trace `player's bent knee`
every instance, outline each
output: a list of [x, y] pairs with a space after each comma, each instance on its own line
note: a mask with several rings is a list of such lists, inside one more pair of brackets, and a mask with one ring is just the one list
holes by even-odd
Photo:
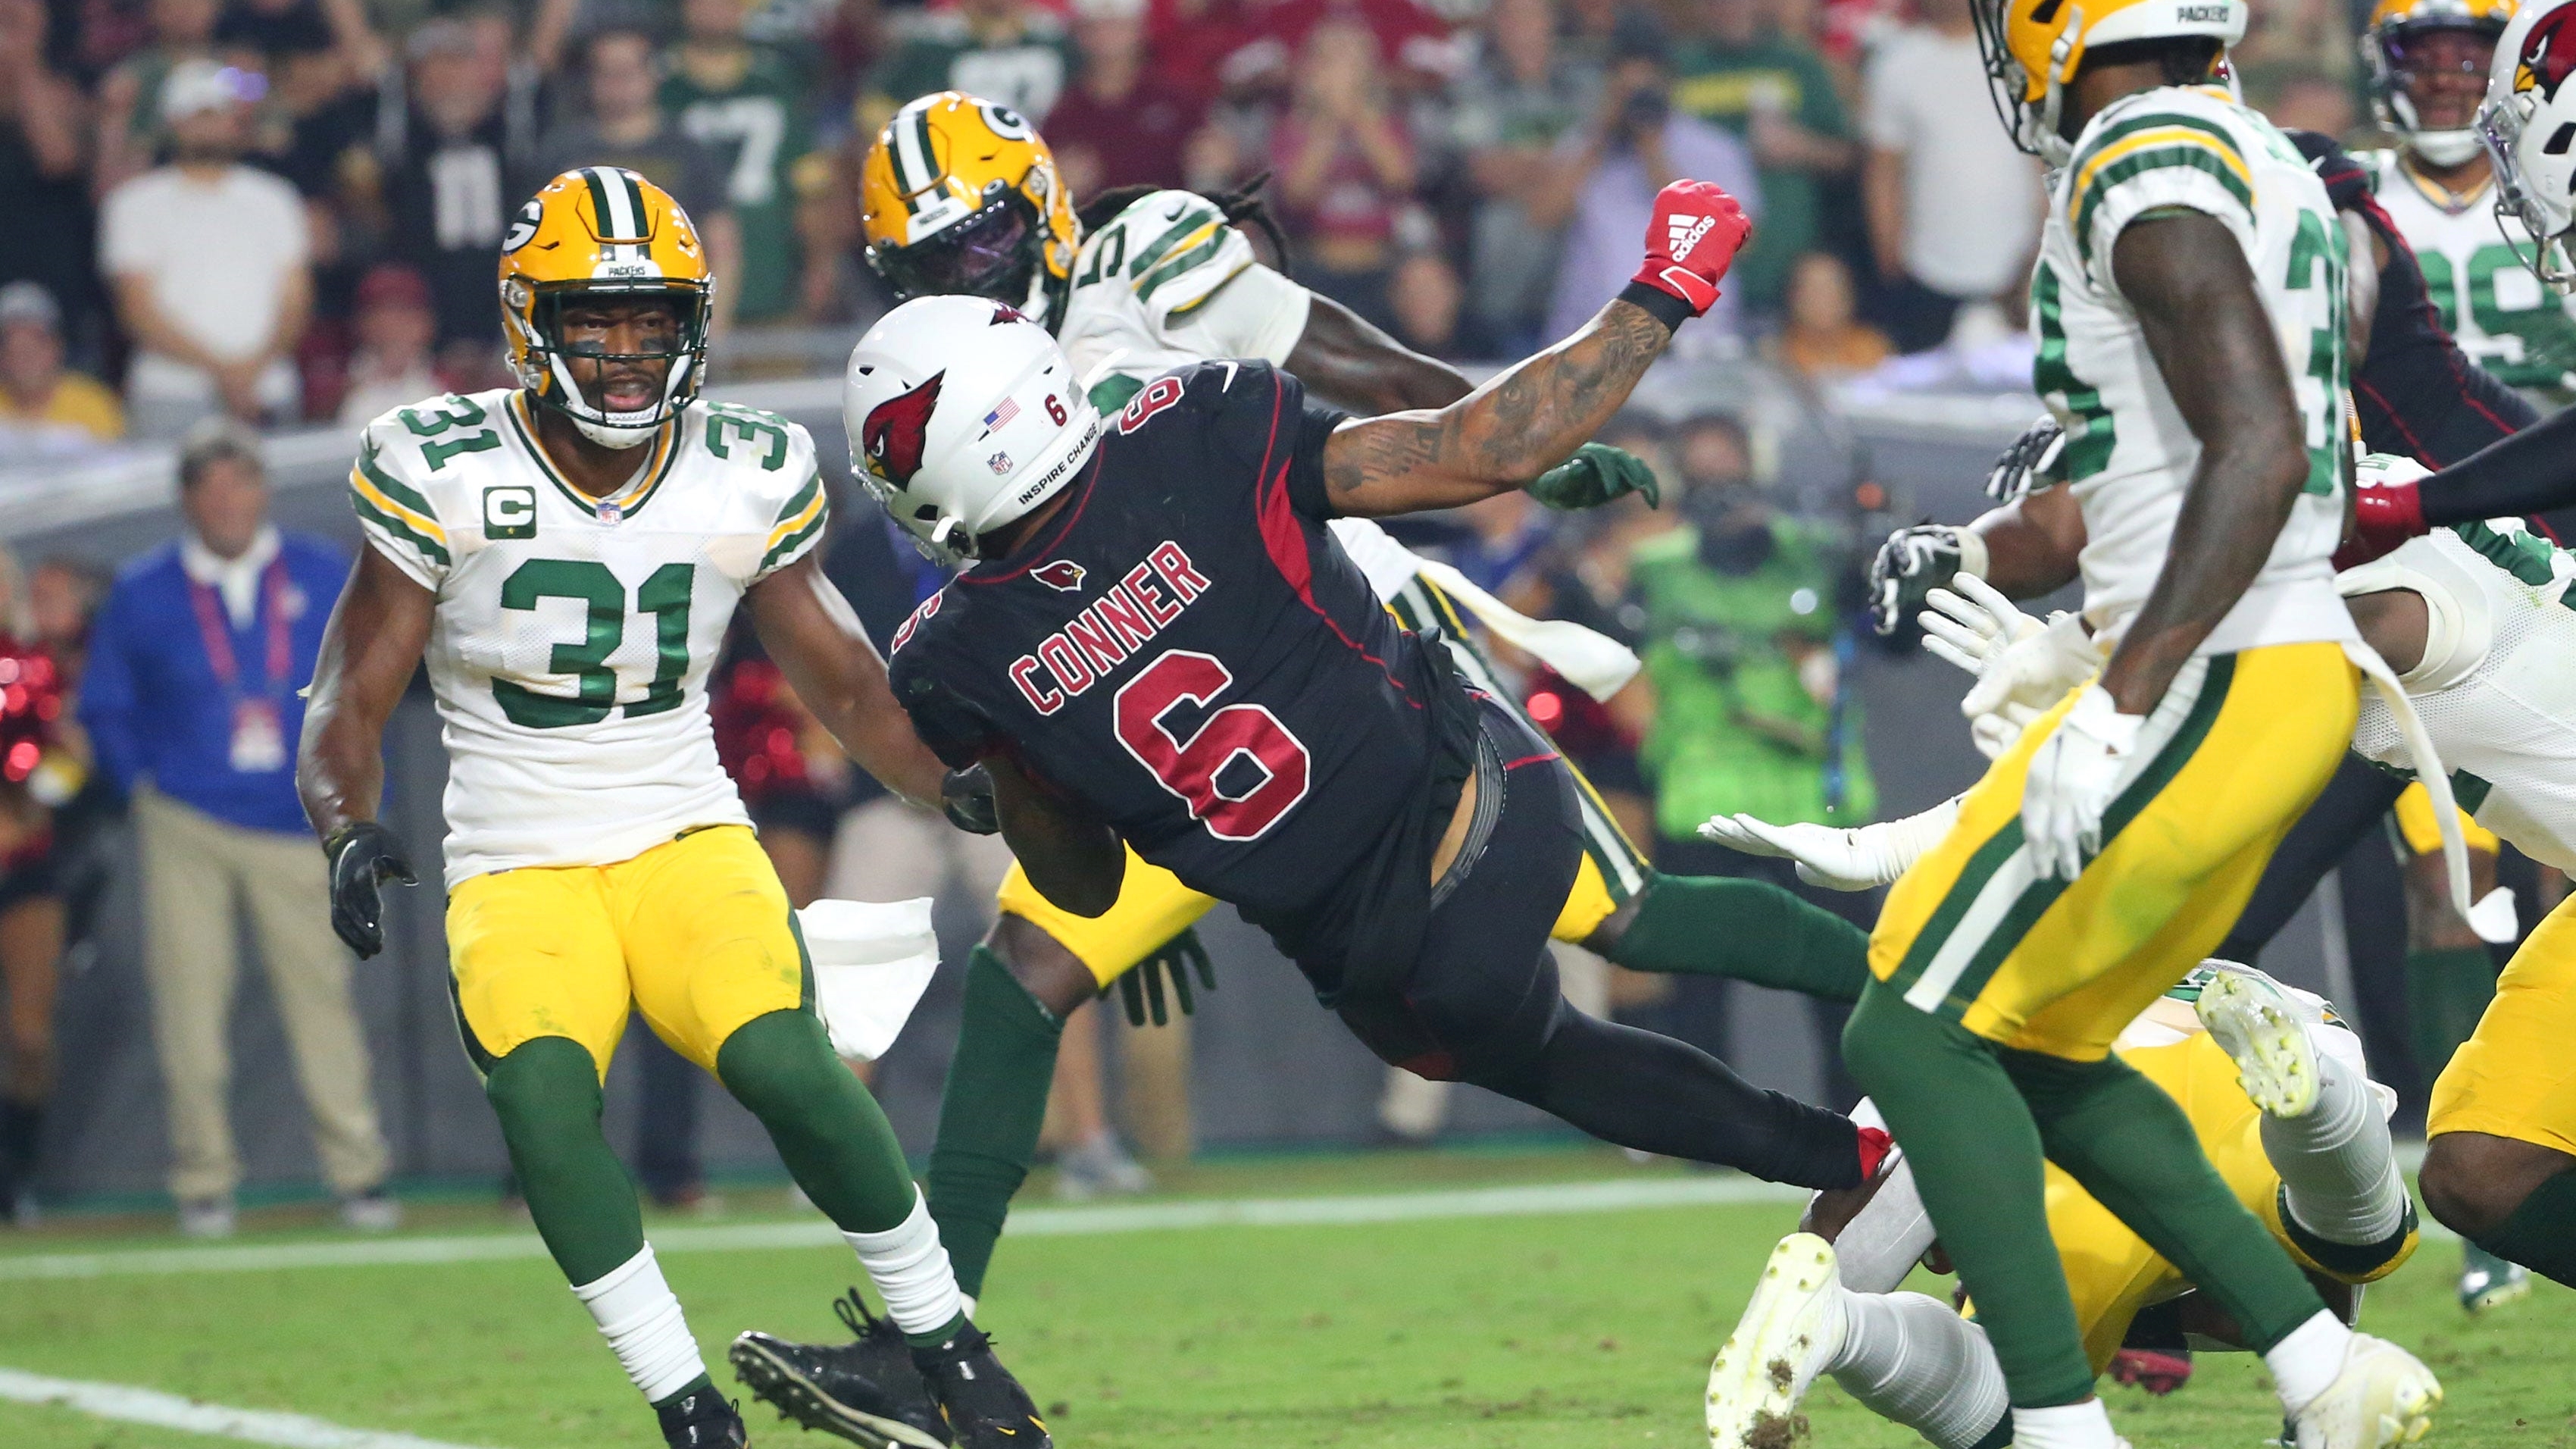
[[1098, 993], [1100, 986], [1091, 969], [1078, 956], [1039, 925], [1007, 911], [999, 916], [988, 938], [991, 948], [1014, 978], [1038, 1003], [1059, 1019], [1065, 1018]]
[[803, 1009], [781, 1009], [754, 1018], [731, 1033], [717, 1051], [716, 1076], [729, 1093], [759, 1116], [767, 1103], [787, 1107], [837, 1085], [845, 1073], [817, 1016]]
[[2482, 1133], [2454, 1132], [2431, 1138], [2418, 1180], [2426, 1207], [2437, 1220], [2464, 1236], [2474, 1238], [2503, 1226], [2540, 1182], [2567, 1167], [2566, 1155], [2536, 1145]]
[[524, 1043], [494, 1065], [485, 1080], [485, 1093], [515, 1154], [549, 1138], [567, 1134], [597, 1134], [602, 1099], [596, 1064], [588, 1049], [567, 1037], [541, 1037]]

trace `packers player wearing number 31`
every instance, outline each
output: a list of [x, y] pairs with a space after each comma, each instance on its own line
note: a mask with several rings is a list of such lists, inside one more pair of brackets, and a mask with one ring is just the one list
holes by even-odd
[[349, 486], [368, 543], [323, 642], [299, 763], [298, 788], [330, 859], [335, 928], [362, 957], [381, 949], [379, 882], [413, 878], [378, 814], [383, 725], [425, 654], [452, 766], [444, 801], [451, 989], [466, 1050], [483, 1077], [538, 1231], [674, 1446], [745, 1445], [743, 1421], [715, 1388], [642, 1232], [634, 1188], [600, 1132], [601, 1085], [631, 1009], [759, 1117], [797, 1181], [849, 1240], [881, 1293], [956, 1444], [1043, 1449], [1047, 1431], [965, 1314], [947, 1256], [880, 1107], [837, 1061], [816, 1012], [812, 968], [786, 899], [712, 745], [705, 682], [738, 604], [812, 711], [870, 772], [913, 799], [936, 801], [943, 773], [889, 695], [884, 666], [817, 564], [826, 505], [809, 437], [782, 418], [700, 401], [711, 276], [697, 233], [671, 197], [632, 172], [598, 166], [559, 175], [522, 208], [503, 243], [498, 282], [518, 388], [432, 399], [369, 424]]

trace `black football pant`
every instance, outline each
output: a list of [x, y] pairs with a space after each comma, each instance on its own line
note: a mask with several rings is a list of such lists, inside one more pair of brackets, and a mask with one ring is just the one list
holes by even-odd
[[1546, 942], [1575, 877], [1582, 843], [1571, 777], [1553, 749], [1500, 711], [1486, 710], [1478, 827], [1436, 891], [1423, 945], [1411, 978], [1391, 994], [1342, 998], [1336, 1009], [1355, 1034], [1383, 1060], [1434, 1080], [1461, 1080], [1538, 1107], [1599, 1138], [1642, 1151], [1737, 1168], [1768, 1179], [1814, 1188], [1855, 1186], [1859, 1176], [1856, 1130], [1845, 1117], [1750, 1084], [1709, 1054], [1671, 1038], [1589, 1017], [1565, 1003]]

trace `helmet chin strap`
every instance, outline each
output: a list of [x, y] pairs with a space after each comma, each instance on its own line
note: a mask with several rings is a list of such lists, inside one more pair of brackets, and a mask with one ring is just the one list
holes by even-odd
[[554, 404], [587, 439], [601, 446], [624, 452], [652, 441], [676, 414], [668, 401], [683, 385], [690, 364], [686, 355], [675, 360], [665, 379], [662, 404], [635, 413], [613, 413], [594, 407], [573, 380], [563, 357], [556, 353], [549, 358], [551, 372], [564, 400]]
[[2481, 145], [2477, 132], [2469, 127], [2449, 130], [2416, 130], [2405, 138], [2406, 148], [2422, 161], [2437, 167], [2452, 167], [2464, 164], [2479, 153]]

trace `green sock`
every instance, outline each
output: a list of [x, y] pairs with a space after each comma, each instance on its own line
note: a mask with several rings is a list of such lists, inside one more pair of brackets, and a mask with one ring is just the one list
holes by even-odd
[[652, 1401], [651, 1407], [659, 1410], [685, 1400], [698, 1393], [711, 1390], [713, 1386], [710, 1376], [702, 1374], [685, 1387], [659, 1400]]
[[2030, 1409], [2075, 1403], [2091, 1395], [2095, 1376], [2086, 1357], [2061, 1262], [2052, 1248], [2045, 1214], [2043, 1157], [2038, 1129], [1991, 1046], [1957, 1024], [1917, 1010], [1892, 989], [1874, 981], [1865, 988], [1843, 1034], [1848, 1070], [1870, 1094], [1905, 1150], [1925, 1206], [1939, 1228], [1942, 1244], [1976, 1303], [1979, 1317], [2004, 1373], [2012, 1405]]
[[1998, 1056], [2033, 1113], [2048, 1156], [2234, 1318], [2258, 1352], [2266, 1351], [2324, 1307], [2314, 1287], [2258, 1219], [2240, 1203], [2209, 1162], [2185, 1113], [2161, 1089], [2115, 1056], [2088, 1063], [2038, 1053], [2006, 1050]]
[[644, 1246], [635, 1187], [599, 1129], [602, 1100], [595, 1064], [586, 1048], [565, 1037], [543, 1037], [524, 1043], [492, 1067], [484, 1087], [498, 1117], [518, 1183], [536, 1227], [570, 1284], [592, 1284], [635, 1257]]
[[2569, 1286], [2576, 1287], [2576, 1170], [2564, 1171], [2543, 1181], [2501, 1226], [2478, 1237], [2477, 1244], [2496, 1255]]
[[834, 1054], [819, 1018], [808, 1009], [779, 1009], [737, 1028], [719, 1050], [716, 1073], [729, 1092], [760, 1120], [795, 1180], [824, 1214], [845, 1232], [884, 1232], [901, 1225], [912, 1212], [917, 1193], [899, 1143], [880, 1106]]
[[2414, 1050], [2428, 1091], [2460, 1044], [2469, 1039], [2493, 995], [2498, 972], [2488, 951], [2482, 945], [2446, 949], [2409, 952], [2406, 959], [2408, 1003]]
[[1866, 931], [1768, 881], [1656, 875], [1651, 879], [1634, 915], [1607, 958], [1628, 969], [1659, 974], [1718, 976], [1846, 1003], [1856, 1001], [1868, 979]]
[[1010, 1201], [1027, 1176], [1043, 1123], [1063, 1024], [1024, 988], [990, 949], [979, 945], [972, 953], [966, 977], [957, 1044], [948, 1076], [927, 1177], [928, 1202], [963, 1293], [978, 1298]]

